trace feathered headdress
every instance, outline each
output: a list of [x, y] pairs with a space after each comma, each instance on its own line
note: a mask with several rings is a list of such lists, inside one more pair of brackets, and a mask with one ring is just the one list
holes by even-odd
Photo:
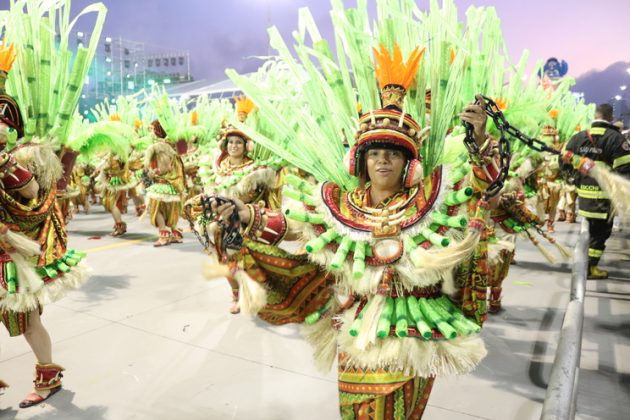
[[407, 61], [404, 61], [399, 46], [395, 43], [392, 55], [382, 44], [379, 49], [374, 49], [376, 74], [381, 92], [381, 99], [383, 108], [363, 113], [359, 120], [359, 130], [355, 135], [356, 141], [346, 157], [347, 169], [352, 176], [361, 176], [361, 169], [364, 165], [364, 152], [369, 146], [380, 145], [399, 148], [404, 150], [408, 157], [408, 165], [403, 182], [407, 188], [417, 184], [423, 179], [422, 168], [419, 159], [419, 151], [421, 135], [420, 125], [410, 115], [403, 112], [403, 104], [405, 97], [417, 74], [424, 49], [415, 48], [411, 53]]
[[237, 117], [240, 122], [245, 122], [248, 116], [255, 107], [255, 106], [252, 100], [244, 96], [237, 96], [235, 98]]
[[[221, 150], [225, 152], [227, 147], [227, 138], [231, 136], [236, 136], [242, 138], [246, 144], [246, 153], [253, 151], [253, 143], [250, 138], [242, 131], [224, 121], [223, 126], [219, 133], [218, 145]], [[244, 123], [251, 112], [254, 110], [255, 106], [254, 102], [250, 99], [244, 96], [238, 96], [234, 98], [238, 122]]]
[[415, 78], [419, 68], [421, 59], [424, 54], [425, 49], [420, 50], [417, 46], [411, 53], [406, 63], [403, 60], [401, 51], [399, 46], [395, 43], [393, 55], [381, 44], [379, 49], [374, 48], [376, 78], [377, 78], [381, 92], [382, 108], [389, 108], [393, 107], [402, 111], [404, 98]]

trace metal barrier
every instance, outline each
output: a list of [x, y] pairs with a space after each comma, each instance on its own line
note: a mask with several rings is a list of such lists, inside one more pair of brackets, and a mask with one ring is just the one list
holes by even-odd
[[583, 221], [577, 245], [574, 249], [570, 299], [565, 313], [560, 336], [541, 414], [541, 420], [566, 420], [575, 418], [577, 394], [577, 388], [582, 340], [584, 313], [584, 299], [587, 274], [587, 254], [589, 238], [587, 222]]

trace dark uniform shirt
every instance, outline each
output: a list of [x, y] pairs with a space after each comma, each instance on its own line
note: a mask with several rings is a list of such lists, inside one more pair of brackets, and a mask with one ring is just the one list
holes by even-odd
[[[595, 161], [597, 165], [603, 165], [612, 170], [623, 175], [630, 176], [630, 144], [613, 124], [596, 119], [589, 130], [582, 131], [573, 136], [567, 144], [565, 149], [578, 155], [586, 157]], [[608, 219], [611, 207], [608, 195], [604, 192], [593, 178], [576, 172], [574, 173], [579, 201], [579, 213], [582, 217], [601, 219]], [[573, 170], [564, 165], [563, 169]]]

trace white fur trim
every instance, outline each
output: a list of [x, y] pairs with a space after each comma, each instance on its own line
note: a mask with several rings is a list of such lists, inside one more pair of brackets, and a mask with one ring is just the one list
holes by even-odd
[[19, 312], [27, 312], [35, 309], [39, 306], [55, 302], [64, 297], [69, 290], [77, 289], [86, 282], [89, 276], [89, 270], [85, 264], [80, 263], [76, 266], [72, 267], [70, 271], [55, 279], [42, 287], [36, 293], [27, 293], [5, 294], [0, 303], [0, 307]]

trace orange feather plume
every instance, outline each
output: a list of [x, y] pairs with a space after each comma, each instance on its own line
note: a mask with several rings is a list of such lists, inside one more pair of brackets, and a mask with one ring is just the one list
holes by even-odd
[[249, 114], [255, 107], [255, 106], [252, 100], [244, 96], [236, 96], [235, 99], [236, 105], [236, 109], [237, 113], [241, 113], [242, 112], [246, 114]]
[[381, 89], [388, 85], [397, 85], [401, 86], [407, 91], [415, 79], [422, 58], [426, 49], [420, 50], [417, 46], [411, 53], [406, 63], [403, 60], [402, 54], [399, 46], [395, 43], [393, 55], [381, 44], [379, 49], [374, 48], [376, 77], [377, 77]]
[[14, 62], [16, 57], [16, 53], [14, 47], [14, 43], [9, 46], [0, 46], [0, 71], [9, 72]]
[[506, 98], [498, 97], [499, 98], [494, 98], [494, 102], [496, 103], [498, 107], [501, 111], [505, 111], [507, 109], [508, 105], [508, 101]]

